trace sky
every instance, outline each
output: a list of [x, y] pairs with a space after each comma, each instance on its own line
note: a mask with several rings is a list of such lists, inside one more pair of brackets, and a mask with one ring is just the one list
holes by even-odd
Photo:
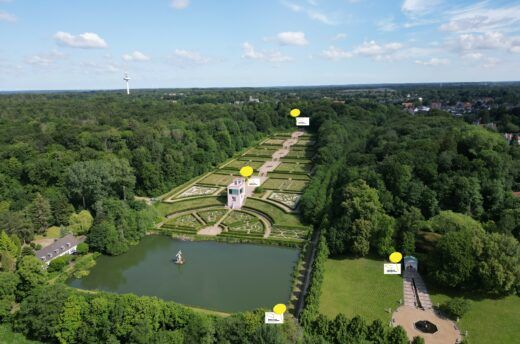
[[469, 1], [465, 0], [88, 0], [0, 0], [0, 90], [120, 89], [124, 87], [123, 74], [128, 71], [132, 88], [222, 87], [322, 85], [427, 82], [520, 81], [520, 0]]

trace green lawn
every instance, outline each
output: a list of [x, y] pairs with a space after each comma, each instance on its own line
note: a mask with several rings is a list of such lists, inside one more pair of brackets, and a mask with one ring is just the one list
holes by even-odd
[[247, 198], [246, 201], [245, 206], [259, 211], [271, 217], [276, 225], [283, 226], [303, 226], [299, 219], [297, 215], [292, 214], [288, 214], [276, 206], [265, 201], [260, 200], [251, 198]]
[[459, 326], [463, 334], [467, 329], [469, 336], [468, 338], [472, 344], [502, 343], [501, 344], [517, 343], [520, 336], [520, 296], [509, 296], [505, 298], [494, 299], [472, 295], [456, 294], [439, 290], [429, 286], [430, 295], [434, 305], [443, 303], [452, 297], [459, 296], [465, 297], [471, 301], [471, 307], [468, 313], [463, 316], [459, 322]]
[[225, 199], [212, 196], [207, 197], [198, 197], [172, 203], [157, 203], [156, 206], [162, 216], [165, 216], [177, 212], [189, 209], [204, 207], [215, 206], [224, 206]]
[[326, 260], [325, 273], [320, 302], [320, 312], [331, 318], [341, 312], [350, 318], [358, 314], [370, 321], [381, 319], [386, 323], [392, 316], [384, 310], [392, 307], [392, 312], [399, 306], [399, 302], [403, 297], [402, 279], [398, 275], [383, 275], [383, 260], [378, 260], [363, 258], [357, 259], [342, 258]]
[[41, 342], [32, 341], [27, 339], [21, 334], [15, 333], [12, 331], [10, 326], [6, 324], [0, 324], [0, 343], [19, 344], [36, 344]]

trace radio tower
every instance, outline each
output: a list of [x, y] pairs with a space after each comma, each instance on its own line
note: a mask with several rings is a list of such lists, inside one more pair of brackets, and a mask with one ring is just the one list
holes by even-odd
[[128, 73], [125, 72], [124, 78], [123, 79], [126, 83], [126, 90], [128, 96], [130, 93], [129, 83], [130, 77], [129, 78]]

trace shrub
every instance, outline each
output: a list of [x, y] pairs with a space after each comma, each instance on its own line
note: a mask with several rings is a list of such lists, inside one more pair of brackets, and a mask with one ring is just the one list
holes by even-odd
[[66, 255], [56, 258], [49, 263], [48, 272], [58, 272], [62, 271], [65, 266], [67, 266], [71, 259], [71, 255]]
[[89, 249], [89, 245], [86, 243], [81, 243], [77, 245], [77, 249], [76, 250], [77, 254], [82, 255], [88, 253]]
[[441, 310], [447, 314], [447, 315], [453, 319], [460, 318], [469, 311], [470, 307], [470, 302], [463, 298], [457, 297], [448, 301], [441, 305]]

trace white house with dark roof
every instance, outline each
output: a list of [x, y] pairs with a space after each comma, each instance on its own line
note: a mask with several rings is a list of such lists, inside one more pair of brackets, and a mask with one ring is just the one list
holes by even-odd
[[56, 240], [50, 245], [43, 248], [35, 253], [36, 257], [48, 265], [52, 260], [56, 258], [67, 254], [71, 254], [75, 253], [78, 245], [86, 240], [86, 236], [79, 236], [77, 237], [71, 234], [70, 234]]

